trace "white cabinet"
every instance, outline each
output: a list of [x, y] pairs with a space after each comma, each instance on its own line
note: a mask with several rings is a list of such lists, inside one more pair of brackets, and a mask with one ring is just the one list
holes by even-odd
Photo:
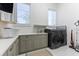
[[1, 16], [1, 20], [4, 21], [11, 21], [11, 13], [3, 12], [5, 11], [0, 11]]
[[4, 22], [9, 23], [16, 23], [16, 22], [13, 17], [13, 13], [10, 13], [3, 11], [0, 10], [0, 22], [2, 22], [6, 23]]

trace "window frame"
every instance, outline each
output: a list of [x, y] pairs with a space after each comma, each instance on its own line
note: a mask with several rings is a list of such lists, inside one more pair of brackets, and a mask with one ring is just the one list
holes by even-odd
[[17, 23], [17, 7], [17, 3], [14, 3], [13, 14], [14, 15], [13, 19], [16, 19], [14, 21], [16, 22], [15, 26], [21, 27], [19, 26], [23, 27], [32, 25], [31, 24], [31, 4], [29, 3], [23, 3], [21, 4], [25, 4], [30, 6], [29, 19], [29, 24], [25, 23], [27, 24], [23, 24]]

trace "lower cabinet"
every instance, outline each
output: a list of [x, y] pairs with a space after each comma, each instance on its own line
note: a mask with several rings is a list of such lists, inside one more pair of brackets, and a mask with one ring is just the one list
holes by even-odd
[[18, 38], [10, 47], [8, 50], [8, 56], [15, 56], [19, 54], [19, 47], [18, 42], [19, 44]]
[[19, 39], [17, 39], [14, 43], [14, 54], [15, 56], [19, 54]]
[[42, 34], [40, 35], [23, 35], [19, 37], [20, 41], [19, 39], [19, 52], [20, 54], [26, 52], [27, 52], [38, 49], [45, 47], [49, 46], [48, 45], [48, 35], [46, 34]]
[[14, 51], [15, 48], [13, 43], [9, 48], [8, 51], [8, 56], [14, 56], [15, 52]]
[[48, 45], [48, 35], [46, 34], [39, 34], [35, 35], [22, 35], [18, 37], [20, 38], [16, 39], [16, 40], [7, 50], [3, 55], [4, 56], [15, 56], [25, 52], [28, 52], [38, 49], [45, 47], [49, 46]]
[[3, 55], [4, 56], [14, 56], [18, 55], [19, 51], [19, 49], [18, 45], [19, 47], [18, 42], [18, 38], [8, 49]]
[[8, 56], [8, 51], [7, 51], [2, 55], [4, 56]]
[[33, 41], [30, 37], [32, 36], [27, 36], [23, 35], [25, 36], [20, 36], [19, 45], [19, 53], [22, 53], [27, 52], [33, 49]]

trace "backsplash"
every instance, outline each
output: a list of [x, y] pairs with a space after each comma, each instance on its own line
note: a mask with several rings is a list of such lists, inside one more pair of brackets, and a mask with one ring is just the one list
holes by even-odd
[[40, 25], [35, 25], [33, 28], [33, 32], [38, 33], [44, 33], [44, 29], [48, 26]]
[[27, 26], [21, 27], [15, 27], [14, 24], [6, 23], [0, 22], [0, 29], [3, 28], [10, 28], [17, 29], [18, 30], [18, 34], [22, 34], [31, 33], [33, 32], [33, 27], [32, 26], [28, 26], [27, 28]]

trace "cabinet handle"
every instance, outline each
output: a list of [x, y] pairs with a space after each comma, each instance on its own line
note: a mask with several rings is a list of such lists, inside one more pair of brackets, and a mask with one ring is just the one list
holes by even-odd
[[11, 52], [13, 48], [13, 44], [10, 49]]

